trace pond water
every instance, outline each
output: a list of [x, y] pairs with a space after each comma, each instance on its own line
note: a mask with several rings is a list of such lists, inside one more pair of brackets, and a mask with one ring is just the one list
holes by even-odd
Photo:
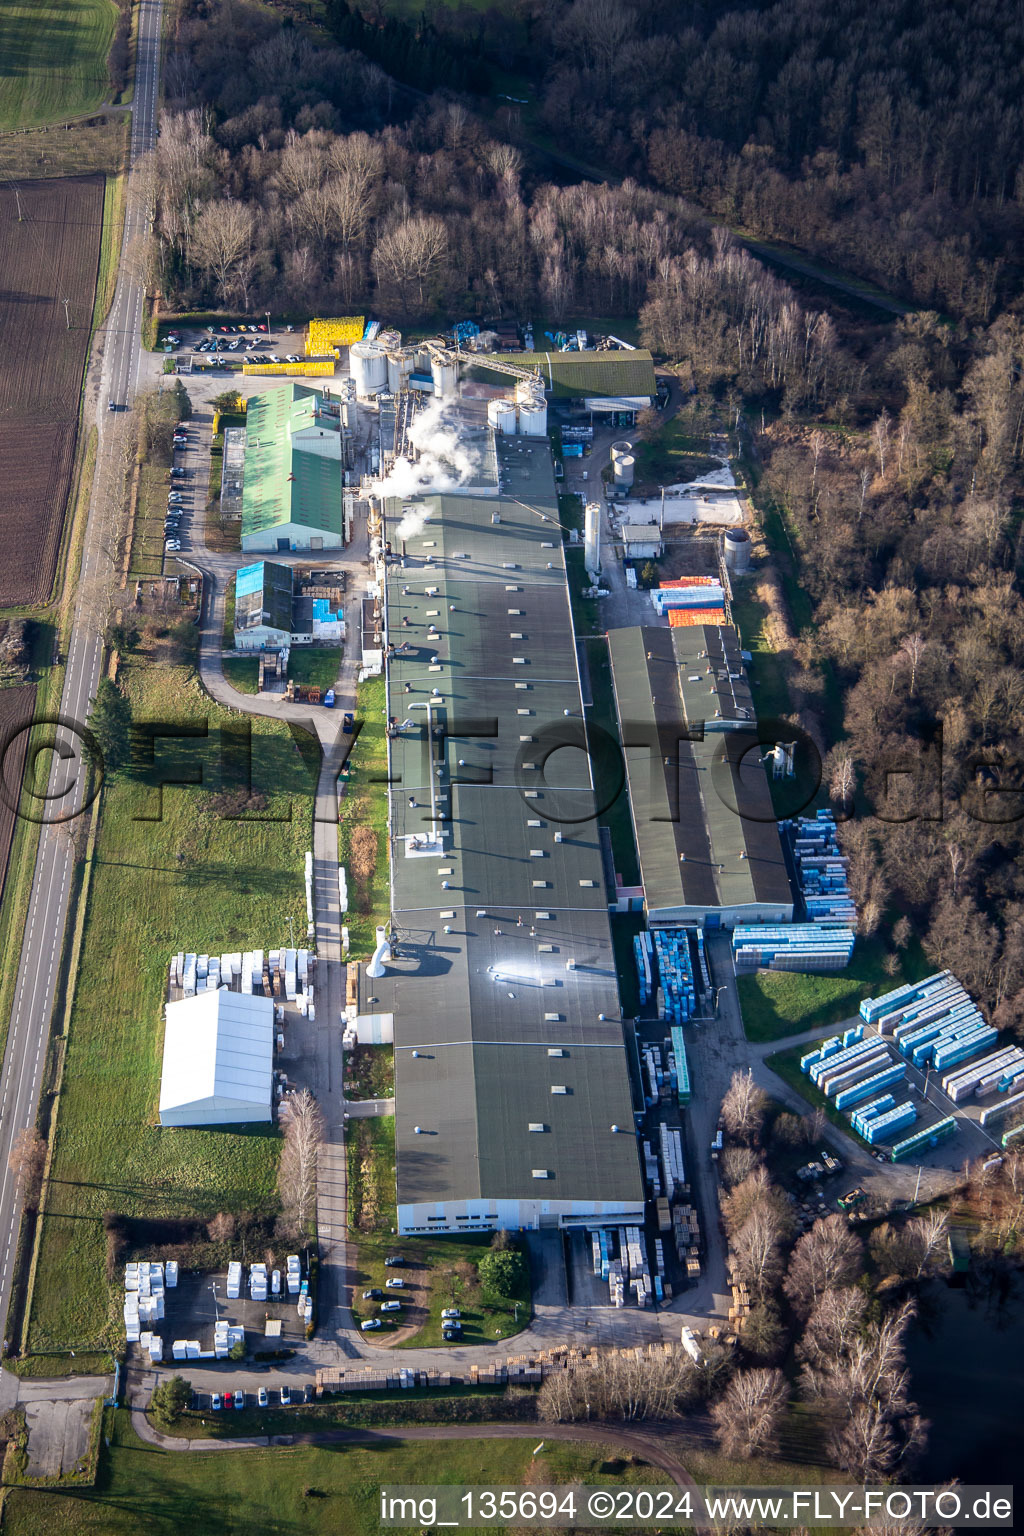
[[953, 1288], [938, 1280], [922, 1290], [918, 1319], [909, 1335], [907, 1356], [912, 1375], [912, 1396], [931, 1425], [926, 1456], [914, 1478], [921, 1482], [939, 1482], [955, 1475], [964, 1483], [1012, 1483], [1022, 1464], [1021, 1406], [1024, 1401], [1024, 1280], [1018, 1273], [970, 1272], [963, 1288]]

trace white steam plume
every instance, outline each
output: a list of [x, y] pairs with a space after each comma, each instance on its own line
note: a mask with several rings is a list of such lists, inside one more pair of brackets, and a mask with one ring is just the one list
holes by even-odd
[[[481, 463], [481, 455], [461, 441], [457, 426], [447, 415], [446, 402], [434, 399], [414, 419], [407, 435], [419, 454], [416, 463], [404, 458], [397, 458], [389, 474], [377, 482], [373, 493], [381, 497], [409, 497], [456, 490], [471, 482]], [[407, 540], [421, 531], [429, 515], [427, 510], [415, 509], [406, 513], [395, 530], [396, 537]]]

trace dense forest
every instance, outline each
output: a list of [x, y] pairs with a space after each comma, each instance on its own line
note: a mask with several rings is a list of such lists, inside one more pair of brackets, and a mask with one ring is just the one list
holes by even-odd
[[[1017, 9], [990, 2], [983, 13], [944, 1], [924, 13], [802, 0], [794, 5], [720, 8], [586, 0], [556, 7], [433, 8], [414, 24], [329, 6], [331, 37], [247, 0], [184, 0], [167, 64], [168, 105], [153, 162], [159, 213], [147, 256], [153, 283], [172, 306], [365, 310], [405, 323], [455, 315], [566, 320], [581, 314], [639, 318], [641, 337], [736, 434], [776, 529], [757, 583], [790, 666], [794, 713], [821, 745], [866, 932], [883, 930], [899, 948], [916, 932], [932, 962], [954, 968], [999, 1020], [1024, 1032], [1024, 608], [1020, 596], [1024, 431], [1024, 325], [1016, 312], [1022, 171]], [[803, 243], [924, 302], [919, 310], [884, 324], [846, 306], [806, 300], [751, 256], [726, 226], [735, 221]], [[538, 110], [558, 144], [616, 171], [608, 180], [555, 182], [515, 114], [449, 88], [428, 91], [414, 71], [410, 37], [423, 35], [439, 57], [472, 60], [474, 89], [497, 62], [536, 81]]]

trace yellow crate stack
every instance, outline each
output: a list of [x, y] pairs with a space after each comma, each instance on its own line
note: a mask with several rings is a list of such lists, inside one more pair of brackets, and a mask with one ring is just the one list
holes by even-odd
[[318, 359], [297, 363], [243, 364], [243, 374], [249, 376], [272, 376], [333, 377], [336, 365], [334, 359]]
[[349, 345], [360, 340], [364, 333], [365, 321], [363, 316], [310, 320], [305, 336], [305, 351], [307, 357], [326, 357], [336, 348]]

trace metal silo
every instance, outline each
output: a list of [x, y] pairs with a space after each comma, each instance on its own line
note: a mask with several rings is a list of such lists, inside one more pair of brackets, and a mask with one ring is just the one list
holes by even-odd
[[595, 501], [586, 504], [585, 515], [584, 546], [584, 560], [586, 571], [595, 580], [600, 570], [601, 528], [601, 505]]
[[624, 489], [628, 489], [633, 485], [635, 465], [635, 458], [630, 454], [622, 454], [614, 459], [613, 464], [614, 481], [616, 485]]
[[390, 392], [397, 394], [409, 388], [409, 377], [413, 368], [413, 355], [408, 352], [402, 351], [389, 353], [387, 359], [387, 386]]
[[487, 417], [488, 423], [495, 432], [505, 435], [514, 435], [516, 431], [517, 417], [515, 404], [509, 399], [491, 399], [487, 405]]
[[431, 374], [434, 387], [434, 395], [438, 398], [454, 398], [458, 392], [458, 367], [456, 362], [446, 360], [434, 353], [431, 360]]
[[547, 431], [547, 406], [543, 388], [539, 382], [520, 382], [516, 389], [516, 398], [518, 409], [518, 430], [521, 435], [532, 436], [545, 436]]
[[387, 387], [388, 375], [387, 353], [374, 342], [359, 342], [352, 345], [349, 351], [351, 376], [355, 384], [357, 396], [364, 398], [374, 394]]
[[728, 528], [724, 537], [724, 553], [726, 566], [729, 571], [738, 574], [749, 571], [751, 562], [751, 542], [748, 534], [743, 528]]

